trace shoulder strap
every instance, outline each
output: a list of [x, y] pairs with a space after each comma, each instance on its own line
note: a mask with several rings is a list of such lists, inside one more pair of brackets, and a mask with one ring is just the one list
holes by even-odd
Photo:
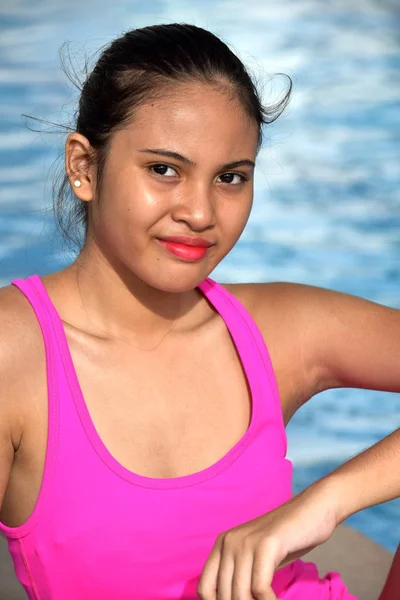
[[245, 323], [247, 327], [247, 331], [250, 336], [253, 348], [257, 352], [262, 364], [270, 386], [272, 397], [273, 410], [281, 433], [285, 454], [287, 453], [287, 437], [283, 418], [282, 409], [278, 386], [270, 355], [264, 338], [258, 326], [251, 315], [240, 301], [230, 292], [219, 283], [207, 277], [201, 285], [207, 282], [207, 294], [216, 295], [225, 299], [227, 305], [238, 315], [240, 315], [241, 321]]

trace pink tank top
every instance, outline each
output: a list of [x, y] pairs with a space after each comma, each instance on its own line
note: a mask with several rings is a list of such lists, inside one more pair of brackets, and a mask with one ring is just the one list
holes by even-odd
[[[16, 574], [31, 600], [198, 600], [196, 589], [205, 562], [219, 533], [270, 511], [291, 497], [292, 464], [286, 457], [287, 442], [275, 378], [265, 343], [254, 321], [238, 300], [214, 280], [206, 278], [198, 287], [225, 322], [238, 351], [251, 391], [252, 411], [249, 429], [228, 453], [211, 466], [193, 474], [174, 478], [151, 478], [135, 474], [121, 465], [108, 451], [98, 434], [87, 410], [68, 346], [62, 322], [39, 276], [34, 274], [26, 279], [17, 279], [10, 282], [20, 289], [30, 302], [40, 325], [45, 343], [47, 372], [49, 419], [46, 461], [40, 494], [33, 512], [26, 522], [18, 527], [0, 526], [7, 539]], [[314, 600], [353, 599], [335, 572], [320, 579], [315, 565], [297, 560], [276, 572], [272, 585], [278, 597], [287, 600]]]

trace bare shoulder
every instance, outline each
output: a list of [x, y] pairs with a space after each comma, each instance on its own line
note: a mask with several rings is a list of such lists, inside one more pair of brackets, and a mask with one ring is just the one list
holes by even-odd
[[281, 326], [289, 319], [291, 327], [295, 327], [298, 322], [304, 330], [304, 324], [301, 319], [306, 319], [308, 329], [313, 325], [318, 327], [342, 320], [357, 315], [362, 319], [366, 313], [370, 316], [373, 312], [388, 315], [398, 315], [398, 310], [381, 305], [363, 298], [342, 292], [315, 286], [297, 283], [280, 282], [263, 283], [221, 284], [237, 298], [261, 325], [272, 325], [278, 317]]
[[315, 296], [319, 291], [326, 292], [329, 291], [309, 285], [286, 282], [263, 282], [261, 283], [222, 283], [221, 285], [241, 301], [245, 305], [246, 309], [253, 311], [262, 311], [266, 305], [270, 308], [274, 306], [277, 308], [281, 306], [282, 300], [285, 304], [286, 308], [291, 305], [303, 302], [311, 296]]
[[0, 378], [1, 382], [0, 401], [1, 422], [10, 428], [13, 443], [17, 446], [21, 438], [25, 405], [23, 401], [35, 379], [31, 376], [37, 371], [40, 361], [43, 361], [43, 342], [40, 328], [31, 306], [26, 298], [16, 286], [10, 285], [0, 288]]
[[337, 293], [326, 289], [304, 284], [285, 282], [270, 282], [266, 283], [255, 283], [221, 284], [241, 302], [265, 334], [278, 326], [281, 332], [286, 323], [291, 329], [293, 337], [304, 323], [302, 317], [313, 315], [313, 319], [317, 319], [319, 314], [318, 305], [323, 306], [329, 297], [331, 298]]
[[225, 288], [237, 298], [253, 318], [269, 346], [270, 351], [277, 357], [287, 355], [294, 346], [298, 348], [304, 336], [305, 322], [309, 323], [311, 313], [314, 319], [317, 318], [317, 305], [328, 290], [302, 284], [283, 282], [271, 282], [269, 283], [256, 283], [222, 284]]

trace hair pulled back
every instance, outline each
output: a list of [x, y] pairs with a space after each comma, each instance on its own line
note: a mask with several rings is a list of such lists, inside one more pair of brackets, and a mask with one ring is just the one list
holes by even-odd
[[[106, 46], [92, 71], [83, 83], [78, 108], [75, 115], [76, 123], [74, 130], [85, 136], [92, 146], [97, 167], [97, 184], [100, 186], [109, 143], [113, 133], [124, 126], [133, 118], [135, 109], [147, 101], [158, 97], [177, 83], [198, 81], [220, 87], [238, 101], [250, 119], [255, 121], [259, 130], [259, 148], [262, 141], [262, 126], [276, 120], [286, 107], [290, 97], [292, 82], [288, 75], [289, 89], [278, 103], [268, 107], [263, 106], [254, 83], [240, 59], [215, 34], [194, 25], [176, 23], [155, 25], [129, 31]], [[88, 203], [80, 201], [71, 191], [68, 178], [65, 173], [62, 182], [53, 200], [56, 221], [64, 237], [81, 248], [83, 227], [83, 244], [86, 240], [88, 229]], [[67, 211], [65, 207], [67, 193], [73, 197]]]

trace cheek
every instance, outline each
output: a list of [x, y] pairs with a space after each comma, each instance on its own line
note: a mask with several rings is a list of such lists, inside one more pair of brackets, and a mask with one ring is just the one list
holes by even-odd
[[114, 185], [105, 187], [99, 204], [98, 211], [102, 229], [112, 232], [119, 232], [119, 237], [126, 235], [129, 237], [134, 233], [136, 238], [142, 234], [146, 234], [151, 227], [163, 216], [163, 203], [152, 194], [148, 188], [140, 180], [128, 181], [125, 178], [114, 182]]
[[246, 197], [235, 198], [221, 205], [221, 210], [218, 218], [221, 231], [227, 243], [234, 243], [241, 235], [250, 215], [252, 204], [252, 195], [250, 194]]

